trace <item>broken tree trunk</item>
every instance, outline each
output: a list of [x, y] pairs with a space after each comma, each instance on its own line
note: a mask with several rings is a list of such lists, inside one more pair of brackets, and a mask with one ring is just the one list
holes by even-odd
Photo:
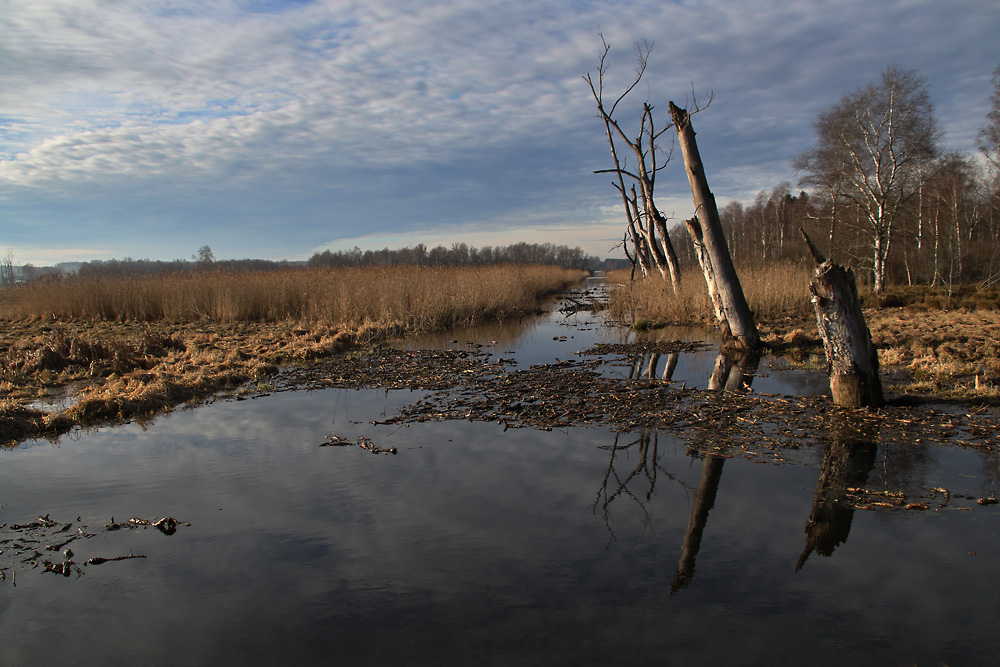
[[879, 374], [879, 362], [862, 309], [853, 272], [824, 259], [804, 231], [799, 229], [816, 264], [815, 278], [809, 285], [816, 314], [819, 333], [823, 339], [833, 400], [838, 405], [846, 407], [877, 407], [884, 404], [883, 390]]
[[761, 344], [758, 331], [744, 294], [724, 235], [718, 210], [714, 196], [709, 188], [688, 112], [670, 101], [669, 107], [676, 129], [695, 205], [695, 217], [686, 223], [696, 244], [702, 244], [704, 251], [699, 250], [699, 257], [723, 336], [723, 346], [750, 350], [759, 348]]

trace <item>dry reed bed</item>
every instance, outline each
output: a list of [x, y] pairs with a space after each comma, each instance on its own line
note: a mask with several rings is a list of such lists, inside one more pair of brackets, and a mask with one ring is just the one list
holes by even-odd
[[[980, 293], [949, 302], [957, 307], [950, 310], [934, 310], [937, 296], [926, 290], [933, 298], [920, 298], [918, 304], [900, 308], [866, 308], [865, 312], [883, 370], [890, 371], [897, 390], [951, 399], [995, 401], [1000, 398], [1000, 310], [986, 308], [994, 297]], [[741, 282], [751, 308], [754, 312], [764, 341], [778, 351], [798, 348], [816, 351], [820, 343], [808, 290], [814, 271], [809, 264], [785, 264], [740, 269]], [[609, 311], [615, 320], [642, 326], [658, 324], [715, 324], [702, 275], [691, 270], [683, 275], [681, 292], [675, 294], [669, 283], [657, 277], [629, 282], [628, 272], [613, 272], [608, 278], [618, 285], [610, 297]], [[878, 300], [867, 295], [866, 301], [874, 303]]]
[[[609, 303], [609, 313], [614, 320], [631, 323], [640, 322], [674, 324], [688, 324], [693, 323], [714, 324], [715, 320], [701, 271], [689, 270], [682, 275], [681, 290], [675, 293], [669, 282], [658, 277], [630, 282], [628, 272], [611, 272], [608, 279], [617, 284]], [[805, 264], [781, 264], [740, 270], [741, 283], [749, 305], [762, 328], [795, 323], [803, 324], [811, 320], [813, 313], [808, 294], [808, 285], [813, 276], [813, 269]]]
[[297, 270], [281, 272], [194, 272], [154, 277], [113, 280], [88, 279], [36, 284], [12, 290], [6, 303], [0, 304], [0, 316], [12, 318], [157, 322], [162, 321], [271, 322], [290, 320], [322, 322], [341, 327], [392, 326], [407, 329], [431, 329], [506, 318], [534, 307], [539, 295], [552, 292], [580, 279], [583, 273], [554, 267], [509, 265], [469, 268], [443, 267], [376, 267], [368, 268]]
[[[85, 280], [32, 285], [6, 291], [0, 308], [0, 443], [13, 443], [27, 437], [64, 432], [74, 425], [138, 418], [186, 401], [267, 378], [281, 365], [325, 357], [390, 334], [449, 327], [520, 316], [537, 308], [539, 298], [582, 280], [584, 273], [551, 267], [497, 266], [477, 268], [431, 268], [409, 267], [291, 271], [280, 273], [202, 273], [127, 280]], [[69, 408], [47, 411], [30, 404], [72, 384], [76, 398]]]

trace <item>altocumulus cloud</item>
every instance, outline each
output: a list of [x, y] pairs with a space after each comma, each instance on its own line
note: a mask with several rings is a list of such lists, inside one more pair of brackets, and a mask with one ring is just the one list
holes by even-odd
[[[584, 244], [590, 252], [604, 253], [620, 235], [613, 189], [591, 171], [607, 165], [601, 129], [580, 76], [596, 67], [599, 29], [613, 46], [610, 88], [617, 91], [631, 75], [634, 39], [655, 40], [647, 89], [638, 92], [634, 105], [647, 96], [665, 112], [666, 99], [684, 103], [693, 86], [702, 101], [714, 90], [713, 104], [696, 120], [710, 177], [719, 200], [752, 198], [757, 190], [794, 177], [787, 160], [810, 144], [812, 118], [847, 90], [866, 83], [891, 61], [926, 75], [952, 146], [968, 151], [985, 114], [1000, 14], [991, 0], [874, 3], [764, 0], [744, 9], [725, 2], [592, 2], [580, 0], [522, 3], [459, 0], [403, 3], [387, 1], [107, 2], [95, 0], [0, 0], [0, 239], [24, 261], [72, 249], [73, 259], [124, 255], [172, 258], [209, 242], [219, 256], [305, 257], [316, 250], [399, 238], [401, 244], [433, 239], [505, 244], [526, 238]], [[677, 167], [661, 187], [670, 213], [689, 216], [683, 172]]]

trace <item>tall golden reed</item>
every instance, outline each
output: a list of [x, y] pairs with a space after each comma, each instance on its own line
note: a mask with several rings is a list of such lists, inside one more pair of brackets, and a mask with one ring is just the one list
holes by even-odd
[[9, 319], [99, 320], [129, 322], [181, 321], [254, 322], [305, 321], [354, 328], [369, 326], [429, 329], [501, 319], [533, 310], [539, 296], [560, 290], [582, 279], [584, 272], [545, 266], [500, 265], [481, 267], [419, 267], [413, 266], [292, 270], [279, 272], [231, 271], [192, 272], [139, 278], [109, 279], [75, 278], [57, 282], [42, 282], [9, 289], [0, 303], [0, 316]]
[[[608, 279], [616, 285], [610, 294], [609, 313], [614, 320], [630, 323], [642, 322], [672, 324], [714, 323], [714, 316], [704, 280], [699, 270], [691, 269], [683, 273], [680, 292], [675, 293], [669, 281], [656, 276], [630, 281], [628, 272], [611, 272]], [[746, 298], [758, 322], [792, 318], [810, 318], [813, 313], [808, 288], [814, 272], [808, 264], [783, 263], [743, 268], [738, 272]]]

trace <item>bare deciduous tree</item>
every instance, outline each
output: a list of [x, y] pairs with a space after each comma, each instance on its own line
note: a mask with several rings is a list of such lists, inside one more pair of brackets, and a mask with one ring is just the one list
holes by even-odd
[[215, 260], [214, 254], [209, 245], [202, 245], [199, 249], [195, 258], [198, 263], [205, 265], [212, 264]]
[[15, 281], [13, 265], [13, 259], [14, 255], [12, 250], [8, 250], [5, 256], [0, 261], [0, 285], [13, 285]]
[[992, 82], [994, 89], [991, 99], [991, 106], [987, 116], [987, 124], [980, 129], [977, 143], [979, 148], [995, 170], [1000, 171], [1000, 64], [993, 71]]
[[[663, 132], [672, 127], [669, 123], [657, 131], [654, 120], [653, 107], [648, 101], [643, 103], [638, 136], [632, 139], [622, 129], [614, 115], [619, 105], [639, 84], [644, 74], [652, 45], [645, 42], [636, 44], [637, 65], [634, 79], [609, 107], [604, 102], [604, 85], [608, 67], [607, 58], [610, 47], [601, 35], [603, 50], [600, 59], [596, 82], [590, 73], [583, 77], [588, 84], [605, 127], [614, 165], [612, 169], [599, 170], [594, 173], [613, 173], [617, 177], [614, 186], [620, 194], [627, 218], [627, 238], [631, 239], [635, 258], [645, 274], [655, 267], [665, 278], [669, 277], [675, 290], [679, 289], [681, 277], [678, 260], [669, 235], [666, 218], [655, 205], [654, 194], [656, 177], [670, 159], [671, 152], [661, 150], [658, 141]], [[634, 158], [636, 166], [629, 168], [626, 157], [619, 155], [617, 140], [623, 142]], [[632, 182], [626, 188], [626, 179]], [[660, 162], [659, 156], [666, 157]]]
[[817, 135], [817, 146], [798, 158], [796, 165], [807, 173], [807, 181], [825, 187], [830, 197], [848, 200], [857, 206], [871, 242], [873, 288], [876, 293], [884, 290], [888, 256], [894, 235], [897, 216], [906, 202], [918, 192], [921, 182], [932, 171], [926, 168], [938, 154], [940, 131], [924, 79], [915, 72], [890, 65], [881, 74], [877, 81], [844, 96], [837, 104], [822, 112], [814, 125]]

